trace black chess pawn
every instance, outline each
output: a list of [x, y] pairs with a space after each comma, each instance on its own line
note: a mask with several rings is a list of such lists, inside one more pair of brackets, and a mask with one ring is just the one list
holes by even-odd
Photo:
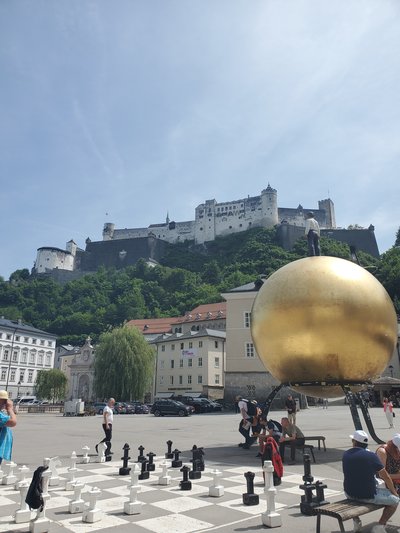
[[146, 460], [142, 461], [139, 462], [141, 466], [141, 472], [138, 477], [139, 480], [142, 480], [149, 479], [150, 474], [149, 471], [148, 472], [146, 468], [147, 464], [147, 460], [145, 459]]
[[152, 452], [149, 452], [147, 455], [148, 459], [146, 467], [147, 471], [150, 472], [155, 471], [155, 465], [153, 461], [156, 454]]
[[183, 466], [180, 470], [183, 474], [183, 478], [179, 483], [181, 491], [182, 490], [191, 490], [192, 488], [192, 484], [190, 480], [189, 482], [188, 476], [190, 469], [191, 468], [187, 466]]
[[126, 444], [123, 447], [123, 449], [124, 453], [122, 458], [121, 458], [123, 462], [123, 466], [119, 469], [119, 475], [129, 475], [131, 469], [132, 468], [128, 467], [128, 461], [130, 460], [129, 453], [130, 448], [128, 443], [124, 443]]
[[253, 472], [247, 472], [243, 475], [246, 479], [247, 487], [247, 492], [242, 495], [243, 497], [243, 504], [248, 506], [253, 505], [258, 505], [259, 503], [259, 497], [258, 495], [254, 493], [254, 481], [255, 473]]
[[168, 459], [173, 459], [173, 455], [174, 456], [171, 450], [172, 450], [172, 446], [173, 442], [170, 440], [166, 442], [168, 448], [166, 453], [165, 454], [165, 458]]
[[138, 447], [139, 453], [139, 457], [138, 455], [137, 462], [147, 461], [146, 460], [146, 458], [143, 453], [145, 448], [142, 445]]
[[172, 461], [171, 466], [174, 468], [181, 468], [182, 466], [182, 460], [179, 459], [179, 454], [182, 452], [177, 449], [175, 449], [173, 453], [174, 454], [174, 458]]

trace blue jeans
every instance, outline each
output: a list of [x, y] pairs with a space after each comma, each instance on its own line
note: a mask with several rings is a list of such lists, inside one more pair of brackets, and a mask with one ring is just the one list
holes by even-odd
[[398, 505], [400, 501], [400, 498], [392, 494], [387, 488], [383, 488], [377, 487], [377, 492], [374, 497], [375, 498], [367, 499], [356, 498], [352, 496], [346, 495], [348, 499], [354, 500], [366, 503], [371, 503], [376, 505], [393, 506]]

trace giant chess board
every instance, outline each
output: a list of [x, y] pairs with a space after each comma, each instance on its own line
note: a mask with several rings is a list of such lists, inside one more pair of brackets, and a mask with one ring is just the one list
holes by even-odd
[[[137, 533], [191, 533], [199, 531], [209, 531], [238, 524], [245, 528], [247, 522], [266, 512], [266, 500], [261, 467], [255, 471], [254, 492], [260, 496], [260, 505], [248, 506], [243, 504], [242, 495], [246, 490], [245, 472], [249, 471], [250, 467], [239, 467], [226, 463], [207, 463], [200, 479], [192, 481], [192, 490], [183, 492], [179, 486], [182, 476], [179, 468], [167, 470], [172, 479], [170, 485], [164, 486], [157, 483], [162, 471], [161, 463], [165, 461], [164, 456], [157, 456], [154, 460], [156, 470], [150, 473], [150, 478], [139, 482], [141, 489], [137, 497], [142, 504], [141, 514], [129, 515], [124, 514], [124, 504], [129, 497], [130, 476], [119, 476], [120, 461], [101, 463], [77, 464], [76, 479], [85, 486], [81, 495], [95, 486], [100, 490], [97, 507], [103, 512], [101, 520], [92, 524], [82, 522], [82, 514], [69, 514], [68, 508], [74, 492], [64, 490], [65, 481], [68, 477], [69, 460], [65, 459], [58, 471], [60, 482], [58, 486], [49, 486], [50, 497], [46, 506], [46, 516], [51, 522], [50, 531], [56, 533], [66, 532], [81, 533], [96, 531], [104, 533], [115, 532], [122, 533], [134, 530]], [[12, 516], [19, 507], [20, 496], [13, 486], [0, 485], [0, 532], [29, 532], [29, 523], [16, 524]], [[277, 487], [276, 508], [279, 513], [288, 507], [298, 505], [303, 492], [298, 488], [302, 481], [302, 476], [286, 470], [281, 486]], [[221, 481], [224, 488], [224, 495], [218, 498], [209, 496], [209, 488], [213, 480], [212, 472], [215, 468], [222, 472]], [[341, 495], [341, 480], [333, 484], [331, 479], [329, 486], [333, 488], [326, 491], [326, 496]], [[184, 464], [190, 465], [190, 459], [182, 457]], [[32, 518], [36, 517], [36, 511], [32, 511]]]

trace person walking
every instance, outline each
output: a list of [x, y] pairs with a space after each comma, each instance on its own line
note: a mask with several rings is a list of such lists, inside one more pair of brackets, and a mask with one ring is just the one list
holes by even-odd
[[[391, 478], [378, 456], [367, 449], [369, 437], [367, 433], [361, 430], [356, 430], [350, 437], [352, 440], [352, 448], [344, 452], [342, 460], [342, 465], [344, 477], [344, 491], [347, 498], [353, 500], [384, 506], [383, 512], [378, 524], [372, 528], [371, 533], [386, 533], [385, 525], [390, 518], [395, 512], [400, 501]], [[354, 531], [361, 531], [362, 525], [359, 518], [355, 520]], [[376, 479], [376, 475], [385, 482], [385, 487], [377, 486]]]
[[3, 460], [10, 461], [12, 455], [13, 435], [10, 428], [16, 426], [17, 422], [17, 418], [13, 406], [13, 402], [8, 396], [8, 392], [2, 389], [0, 392], [0, 465]]
[[314, 217], [314, 213], [310, 211], [306, 214], [305, 234], [308, 244], [308, 256], [321, 256], [320, 243], [320, 229], [319, 225], [317, 221]]
[[393, 428], [394, 427], [393, 418], [393, 404], [391, 400], [387, 397], [386, 396], [383, 400], [383, 409], [389, 424], [389, 428]]
[[102, 425], [105, 435], [104, 439], [100, 443], [95, 446], [96, 452], [98, 452], [98, 445], [104, 442], [107, 446], [105, 453], [106, 456], [112, 455], [111, 448], [112, 433], [113, 417], [113, 408], [115, 404], [115, 398], [110, 398], [107, 403], [103, 410], [103, 421]]
[[288, 396], [285, 402], [285, 406], [287, 410], [287, 417], [289, 420], [290, 424], [296, 425], [296, 415], [297, 407], [296, 402], [293, 398], [292, 395], [288, 395]]

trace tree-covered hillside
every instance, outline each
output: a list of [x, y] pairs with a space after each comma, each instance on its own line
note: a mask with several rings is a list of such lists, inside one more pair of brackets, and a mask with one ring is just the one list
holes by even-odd
[[[150, 267], [143, 261], [139, 261], [136, 265], [120, 270], [102, 268], [92, 275], [87, 275], [78, 280], [61, 285], [46, 277], [31, 277], [27, 269], [17, 270], [10, 278], [10, 282], [0, 281], [0, 314], [11, 319], [21, 318], [36, 327], [57, 334], [60, 342], [81, 343], [89, 333], [96, 341], [101, 332], [131, 319], [173, 316], [181, 315], [200, 304], [221, 301], [220, 293], [253, 280], [260, 275], [268, 275], [289, 262], [306, 256], [306, 240], [300, 239], [292, 252], [285, 251], [277, 243], [275, 230], [255, 228], [246, 232], [218, 238], [206, 246], [195, 246], [185, 243], [169, 246], [160, 266]], [[400, 311], [400, 249], [394, 247], [377, 260], [363, 253], [358, 254], [360, 262], [376, 275], [385, 286]], [[347, 245], [322, 237], [321, 244], [323, 254], [349, 258], [349, 249]]]

